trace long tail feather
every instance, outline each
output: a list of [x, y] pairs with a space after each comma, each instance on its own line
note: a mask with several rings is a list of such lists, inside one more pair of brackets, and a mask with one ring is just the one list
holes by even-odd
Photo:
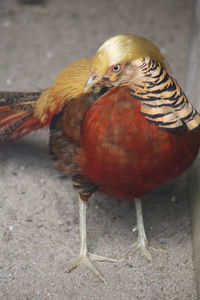
[[8, 107], [14, 111], [33, 112], [33, 111], [35, 104], [41, 93], [37, 92], [0, 92], [0, 109], [7, 106]]
[[35, 104], [41, 93], [28, 93], [4, 92], [0, 92], [0, 143], [5, 143], [11, 141], [13, 141], [26, 135], [33, 131], [38, 130], [46, 125], [41, 123], [33, 114]]

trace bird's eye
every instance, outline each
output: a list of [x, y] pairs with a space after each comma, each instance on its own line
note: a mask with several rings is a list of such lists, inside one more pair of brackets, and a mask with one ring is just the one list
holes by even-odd
[[112, 72], [117, 73], [121, 70], [121, 65], [119, 64], [117, 64], [112, 67]]

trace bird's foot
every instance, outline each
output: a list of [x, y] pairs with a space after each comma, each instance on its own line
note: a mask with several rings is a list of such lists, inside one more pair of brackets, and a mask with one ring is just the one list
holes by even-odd
[[119, 261], [114, 259], [101, 256], [88, 252], [85, 254], [80, 254], [78, 259], [66, 270], [66, 272], [70, 272], [77, 267], [83, 264], [84, 265], [88, 267], [99, 279], [101, 281], [107, 284], [107, 282], [103, 275], [100, 272], [94, 265], [92, 262], [95, 261], [100, 261], [115, 262], [119, 262]]
[[128, 257], [133, 256], [136, 252], [140, 252], [147, 260], [148, 262], [152, 262], [153, 261], [151, 253], [153, 252], [157, 252], [164, 253], [167, 251], [163, 249], [157, 249], [149, 246], [147, 240], [139, 239], [133, 245], [133, 249], [131, 253], [128, 256]]

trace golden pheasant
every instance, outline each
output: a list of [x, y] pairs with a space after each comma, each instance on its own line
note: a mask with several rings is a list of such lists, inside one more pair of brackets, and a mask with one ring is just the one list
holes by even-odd
[[67, 270], [70, 271], [82, 263], [87, 266], [105, 283], [104, 277], [94, 265], [92, 261], [115, 261], [88, 252], [86, 233], [86, 206], [88, 198], [96, 191], [103, 192], [125, 200], [135, 199], [137, 220], [138, 239], [132, 251], [140, 250], [148, 260], [152, 260], [151, 251], [146, 238], [142, 217], [141, 197], [158, 186], [173, 179], [185, 171], [191, 164], [199, 151], [200, 143], [200, 116], [189, 102], [177, 82], [169, 75], [164, 57], [156, 46], [150, 41], [142, 37], [129, 35], [120, 35], [107, 40], [99, 49], [93, 58], [86, 60], [82, 60], [66, 68], [57, 78], [52, 86], [44, 92], [34, 104], [32, 112], [23, 112], [18, 116], [16, 111], [12, 113], [7, 104], [7, 114], [4, 110], [5, 105], [0, 103], [0, 140], [5, 141], [16, 138], [46, 125], [50, 126], [50, 154], [56, 169], [72, 177], [74, 186], [79, 194], [81, 245], [79, 259]]

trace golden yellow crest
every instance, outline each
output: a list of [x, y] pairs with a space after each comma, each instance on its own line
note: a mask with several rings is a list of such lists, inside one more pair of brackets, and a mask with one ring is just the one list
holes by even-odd
[[158, 48], [154, 43], [147, 39], [136, 35], [119, 35], [111, 38], [106, 41], [98, 50], [96, 54], [93, 59], [92, 70], [99, 77], [103, 76], [106, 72], [109, 67], [116, 64], [122, 64], [126, 63], [131, 62], [141, 57], [149, 57], [154, 60], [158, 62], [165, 68], [168, 66], [164, 57]]

